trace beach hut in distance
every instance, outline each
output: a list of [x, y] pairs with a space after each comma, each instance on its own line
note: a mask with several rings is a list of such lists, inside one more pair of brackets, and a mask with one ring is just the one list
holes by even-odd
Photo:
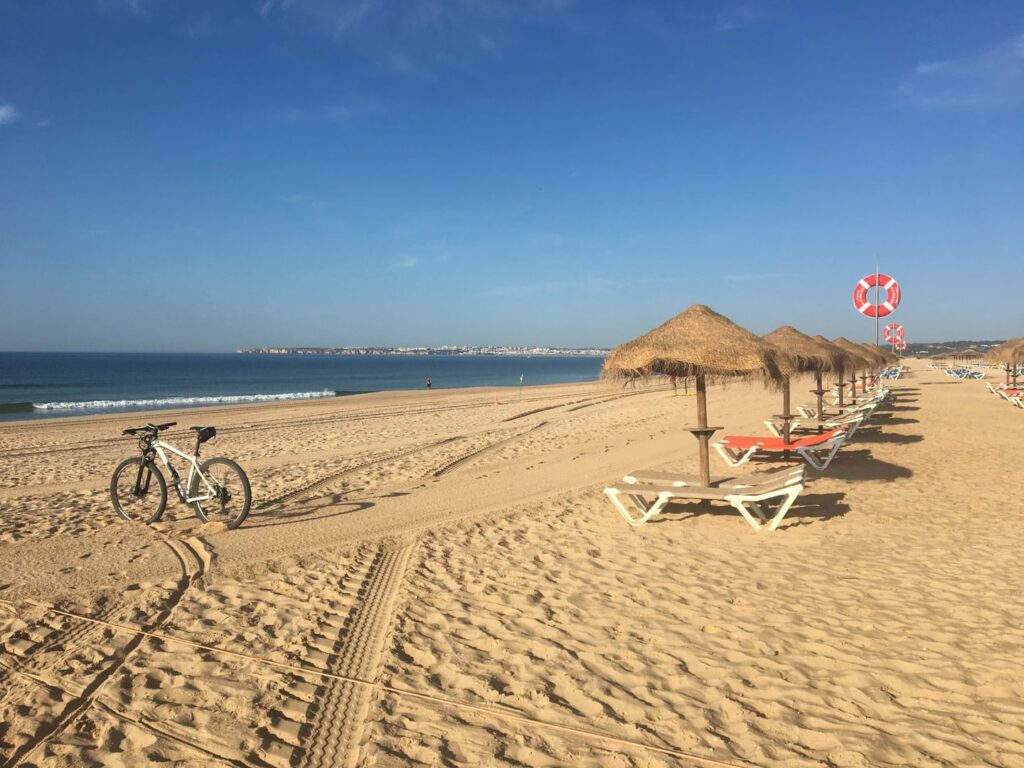
[[603, 369], [604, 376], [630, 379], [643, 378], [656, 374], [680, 377], [694, 377], [696, 384], [697, 424], [686, 428], [699, 440], [699, 459], [701, 483], [710, 486], [709, 439], [720, 427], [709, 427], [707, 415], [707, 384], [713, 381], [736, 378], [758, 378], [778, 382], [782, 380], [783, 370], [776, 350], [757, 336], [703, 305], [693, 305], [657, 328], [613, 349], [606, 359]]
[[[819, 419], [823, 406], [822, 399], [824, 392], [822, 388], [822, 377], [824, 373], [842, 369], [842, 351], [825, 341], [820, 341], [805, 334], [787, 324], [762, 337], [768, 342], [778, 349], [790, 369], [797, 373], [814, 373], [816, 378], [816, 388], [814, 392], [818, 398], [818, 409]], [[790, 422], [793, 417], [790, 411], [790, 376], [785, 376], [782, 381], [783, 401], [783, 412], [779, 416], [783, 423], [782, 434], [785, 443], [789, 444], [790, 432]]]
[[976, 363], [981, 356], [981, 355], [978, 351], [972, 348], [965, 348], [967, 349], [957, 350], [951, 354], [954, 364], [961, 365], [966, 365]]

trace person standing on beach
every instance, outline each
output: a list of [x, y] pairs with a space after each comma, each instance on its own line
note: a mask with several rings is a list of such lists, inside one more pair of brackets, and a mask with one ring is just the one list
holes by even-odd
[[432, 388], [432, 381], [430, 377], [426, 377], [426, 387], [428, 390]]

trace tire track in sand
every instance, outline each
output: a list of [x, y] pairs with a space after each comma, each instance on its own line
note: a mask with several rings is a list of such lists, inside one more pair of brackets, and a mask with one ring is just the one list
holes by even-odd
[[[141, 645], [146, 635], [139, 633], [114, 652], [108, 662], [71, 698], [55, 703], [54, 710], [58, 710], [52, 719], [45, 719], [40, 722], [34, 733], [19, 744], [13, 746], [11, 753], [0, 764], [0, 768], [10, 768], [32, 762], [33, 755], [48, 743], [68, 729], [78, 718], [90, 708], [106, 686]], [[183, 541], [167, 537], [161, 537], [180, 562], [182, 571], [178, 586], [156, 616], [144, 629], [148, 631], [158, 630], [164, 625], [191, 587], [205, 575], [211, 563], [211, 547], [196, 536]], [[71, 632], [72, 638], [81, 643], [89, 633]], [[60, 694], [55, 689], [52, 694]]]
[[[360, 588], [362, 599], [351, 611], [335, 645], [335, 650], [328, 663], [328, 672], [368, 681], [376, 681], [381, 667], [381, 657], [390, 633], [399, 592], [415, 542], [384, 544], [378, 551]], [[355, 767], [360, 757], [360, 743], [374, 691], [373, 687], [331, 679], [324, 682], [318, 689], [308, 713], [309, 719], [301, 734], [305, 749], [301, 764], [313, 768]]]

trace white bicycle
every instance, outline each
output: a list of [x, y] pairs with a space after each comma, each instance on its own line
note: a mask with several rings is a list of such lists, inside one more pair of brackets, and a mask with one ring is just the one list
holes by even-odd
[[[196, 517], [204, 522], [217, 521], [226, 522], [228, 528], [235, 529], [244, 521], [251, 508], [251, 488], [245, 472], [231, 459], [216, 457], [199, 464], [200, 446], [217, 434], [213, 426], [191, 427], [197, 433], [195, 451], [190, 455], [158, 437], [159, 433], [177, 424], [173, 422], [159, 425], [148, 424], [139, 428], [125, 429], [122, 434], [133, 436], [140, 433], [139, 444], [142, 455], [123, 460], [114, 471], [110, 486], [110, 494], [115, 511], [126, 520], [152, 523], [161, 519], [167, 504], [167, 484], [155, 461], [159, 457], [171, 477], [180, 501], [193, 507]], [[185, 460], [190, 466], [187, 481], [183, 482], [178, 473], [168, 460], [167, 451]]]

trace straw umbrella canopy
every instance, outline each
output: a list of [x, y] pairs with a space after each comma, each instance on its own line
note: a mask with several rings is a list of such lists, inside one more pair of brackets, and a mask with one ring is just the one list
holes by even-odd
[[657, 328], [612, 350], [602, 367], [604, 376], [634, 379], [656, 374], [695, 378], [699, 425], [689, 430], [698, 438], [701, 481], [705, 486], [710, 485], [709, 439], [718, 428], [708, 426], [706, 388], [706, 382], [731, 378], [760, 378], [777, 381], [781, 379], [783, 372], [777, 351], [758, 337], [704, 305], [693, 305]]
[[887, 361], [886, 355], [880, 348], [870, 344], [864, 343], [858, 345], [864, 350], [865, 356], [869, 361], [878, 366], [884, 366]]
[[[822, 335], [814, 335], [813, 339], [834, 355], [834, 361], [833, 371], [838, 379], [839, 389], [838, 407], [843, 407], [843, 379], [844, 371], [848, 369], [852, 370], [857, 364], [848, 351], [838, 346]], [[816, 376], [817, 389], [813, 392], [817, 397], [817, 410], [819, 419], [824, 417], [824, 408], [823, 397], [825, 393], [820, 376]]]
[[[830, 344], [811, 337], [790, 326], [785, 325], [764, 336], [763, 339], [778, 348], [784, 360], [793, 371], [799, 373], [815, 373], [818, 386], [816, 392], [821, 391], [821, 377], [823, 373], [836, 370], [842, 367], [842, 352]], [[783, 412], [780, 416], [783, 422], [783, 436], [785, 444], [789, 444], [791, 415], [790, 410], [790, 376], [785, 376], [782, 383], [783, 397]]]
[[[886, 367], [888, 361], [885, 353], [880, 347], [866, 343], [862, 343], [858, 345], [864, 350], [865, 355], [875, 372], [879, 372]], [[866, 385], [867, 375], [862, 373], [862, 387]]]
[[1024, 337], [1019, 337], [1008, 340], [986, 352], [985, 359], [990, 362], [1001, 363], [1006, 363], [1019, 362], [1024, 355]]
[[1012, 368], [1013, 376], [1013, 382], [1016, 383], [1017, 375], [1017, 368], [1024, 360], [1024, 337], [1017, 337], [1009, 340], [993, 348], [986, 353], [985, 359], [990, 362], [1003, 364], [1006, 372], [1006, 381], [1010, 384], [1010, 374]]
[[[873, 373], [877, 375], [881, 373], [883, 369], [889, 365], [889, 358], [885, 350], [872, 344], [861, 344], [864, 354], [871, 363], [873, 369]], [[867, 376], [863, 373], [860, 378], [861, 391], [867, 388]]]
[[[855, 343], [843, 337], [838, 337], [832, 342], [847, 353], [847, 364], [846, 369], [850, 372], [852, 385], [850, 395], [851, 399], [851, 403], [855, 402], [855, 395], [856, 371], [863, 371], [871, 368], [871, 362], [868, 358], [865, 350]], [[840, 381], [840, 392], [842, 392], [842, 381]], [[842, 399], [839, 404], [842, 405]]]

